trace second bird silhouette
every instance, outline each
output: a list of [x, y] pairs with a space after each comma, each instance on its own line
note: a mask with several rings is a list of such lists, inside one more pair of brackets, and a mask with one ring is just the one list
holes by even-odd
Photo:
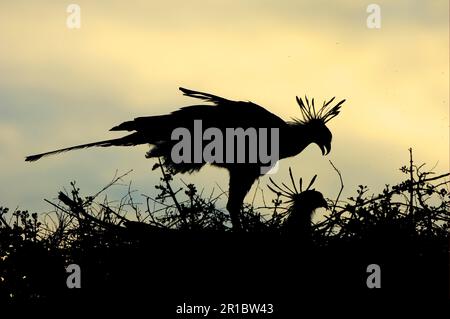
[[[305, 101], [297, 97], [297, 101], [301, 111], [302, 119], [295, 118], [291, 121], [287, 122], [259, 105], [245, 101], [234, 101], [206, 93], [180, 88], [184, 95], [210, 102], [214, 105], [203, 104], [183, 107], [169, 114], [136, 118], [114, 127], [110, 131], [126, 131], [133, 132], [123, 137], [69, 147], [26, 157], [26, 161], [36, 161], [42, 157], [78, 149], [93, 147], [126, 146], [133, 146], [143, 144], [149, 144], [154, 147], [147, 153], [147, 157], [162, 157], [165, 165], [172, 167], [176, 173], [190, 173], [200, 170], [207, 162], [195, 163], [175, 163], [171, 157], [172, 147], [178, 142], [171, 138], [173, 130], [181, 127], [186, 128], [193, 133], [195, 120], [201, 120], [203, 128], [217, 128], [225, 134], [226, 128], [255, 128], [258, 133], [260, 128], [277, 128], [279, 133], [279, 159], [295, 156], [304, 150], [309, 144], [314, 143], [318, 145], [324, 155], [328, 154], [331, 149], [332, 134], [325, 124], [339, 114], [340, 108], [345, 99], [331, 107], [334, 97], [323, 104], [319, 111], [315, 109], [314, 100], [309, 101], [305, 96]], [[244, 199], [254, 182], [263, 174], [261, 168], [268, 164], [257, 161], [256, 163], [211, 163], [212, 165], [225, 168], [229, 171], [229, 189], [227, 206], [233, 227], [236, 231], [241, 229], [240, 211]]]

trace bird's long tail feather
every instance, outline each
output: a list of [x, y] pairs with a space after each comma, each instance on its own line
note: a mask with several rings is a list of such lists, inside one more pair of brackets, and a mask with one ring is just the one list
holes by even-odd
[[142, 144], [144, 143], [140, 141], [138, 137], [136, 133], [120, 138], [101, 141], [90, 143], [73, 146], [52, 151], [28, 156], [25, 159], [25, 161], [31, 162], [39, 160], [40, 158], [61, 153], [74, 150], [87, 148], [94, 147], [98, 147], [121, 146], [128, 146]]

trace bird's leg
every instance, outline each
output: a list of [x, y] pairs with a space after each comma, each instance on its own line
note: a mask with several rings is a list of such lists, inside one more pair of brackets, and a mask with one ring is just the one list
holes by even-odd
[[240, 218], [240, 210], [242, 205], [242, 201], [238, 202], [234, 197], [229, 196], [229, 199], [227, 205], [227, 210], [229, 211], [233, 228], [236, 232], [242, 230], [242, 226]]
[[244, 199], [246, 195], [250, 189], [256, 178], [252, 173], [240, 171], [230, 171], [229, 195], [228, 196], [227, 210], [229, 211], [233, 228], [236, 232], [242, 230], [242, 225], [240, 217], [241, 209]]

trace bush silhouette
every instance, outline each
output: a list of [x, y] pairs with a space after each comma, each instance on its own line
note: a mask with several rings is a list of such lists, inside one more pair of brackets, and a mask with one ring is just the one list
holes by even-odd
[[[1, 256], [0, 279], [0, 299], [12, 302], [48, 302], [56, 300], [80, 300], [100, 297], [121, 299], [145, 298], [133, 291], [133, 287], [152, 287], [144, 297], [163, 299], [168, 303], [180, 302], [184, 296], [193, 294], [199, 298], [211, 298], [211, 290], [218, 296], [244, 282], [244, 288], [240, 287], [235, 294], [255, 298], [280, 298], [285, 301], [292, 297], [285, 286], [298, 284], [304, 291], [320, 293], [325, 297], [344, 290], [353, 296], [404, 297], [447, 298], [448, 280], [448, 242], [450, 197], [448, 191], [448, 174], [438, 175], [414, 164], [411, 157], [410, 165], [400, 168], [407, 178], [396, 185], [388, 186], [379, 195], [369, 195], [367, 187], [360, 185], [354, 197], [343, 200], [337, 199], [327, 201], [328, 213], [321, 222], [311, 223], [307, 242], [302, 236], [291, 236], [296, 232], [288, 224], [296, 215], [305, 214], [305, 192], [297, 188], [290, 170], [291, 186], [274, 181], [268, 186], [276, 196], [264, 209], [246, 203], [241, 210], [243, 232], [233, 232], [228, 213], [216, 208], [217, 202], [226, 192], [206, 195], [193, 184], [174, 189], [172, 171], [159, 163], [153, 168], [161, 171], [160, 183], [155, 186], [158, 191], [157, 197], [143, 196], [143, 203], [138, 203], [130, 185], [124, 197], [117, 201], [108, 201], [107, 197], [101, 198], [103, 192], [113, 185], [120, 183], [127, 174], [117, 176], [99, 192], [91, 196], [84, 196], [73, 181], [70, 191], [58, 193], [58, 202], [47, 201], [56, 209], [41, 218], [36, 214], [18, 210], [11, 212], [6, 208], [0, 208], [0, 246]], [[382, 292], [367, 289], [365, 285], [365, 266], [376, 262], [386, 269]], [[67, 288], [65, 267], [72, 263], [79, 264], [83, 272], [83, 288], [78, 290]], [[289, 270], [280, 271], [288, 264]]]

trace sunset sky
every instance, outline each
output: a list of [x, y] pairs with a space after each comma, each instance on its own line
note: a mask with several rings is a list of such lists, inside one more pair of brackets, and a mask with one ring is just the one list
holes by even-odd
[[[294, 96], [307, 94], [319, 101], [333, 97], [347, 100], [340, 115], [327, 125], [333, 133], [332, 152], [324, 158], [318, 147], [313, 144], [295, 158], [282, 161], [274, 180], [287, 179], [290, 165], [295, 175], [309, 180], [317, 172], [316, 188], [329, 198], [334, 198], [339, 190], [339, 180], [328, 160], [332, 161], [342, 172], [346, 196], [353, 195], [357, 185], [364, 184], [374, 191], [401, 180], [400, 167], [408, 162], [408, 148], [413, 146], [415, 159], [440, 173], [449, 171], [449, 5], [447, 0], [420, 1], [416, 0], [376, 1], [381, 9], [381, 29], [369, 29], [366, 24], [368, 6], [372, 1], [275, 0], [219, 1], [73, 1], [81, 7], [81, 29], [68, 29], [66, 23], [68, 1], [23, 1], [19, 0], [0, 3], [0, 206], [17, 207], [43, 212], [53, 209], [43, 199], [53, 199], [61, 189], [75, 179], [85, 195], [94, 193], [110, 181], [117, 169], [120, 174], [133, 169], [128, 178], [141, 193], [152, 194], [160, 173], [151, 171], [154, 162], [143, 158], [149, 146], [82, 150], [44, 159], [35, 163], [24, 163], [24, 156], [58, 148], [121, 136], [115, 132], [107, 132], [114, 125], [138, 116], [163, 114], [197, 102], [180, 94], [178, 86], [209, 92], [232, 99], [254, 101], [285, 119], [301, 116]], [[224, 189], [228, 188], [226, 171], [208, 167], [196, 175], [180, 177], [209, 191], [217, 183]], [[116, 187], [109, 194], [119, 199], [125, 189]], [[260, 179], [262, 189], [268, 181], [267, 177]]]

